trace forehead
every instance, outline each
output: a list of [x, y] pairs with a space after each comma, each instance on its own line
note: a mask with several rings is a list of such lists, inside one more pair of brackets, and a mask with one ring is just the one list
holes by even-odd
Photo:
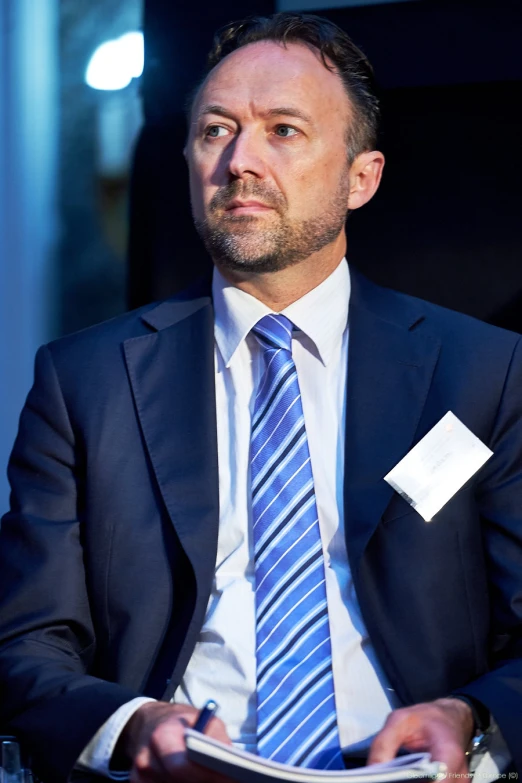
[[293, 43], [285, 45], [270, 41], [262, 41], [247, 45], [231, 53], [211, 71], [201, 88], [195, 102], [194, 111], [196, 117], [203, 106], [210, 104], [217, 104], [239, 112], [258, 108], [269, 109], [274, 106], [293, 106], [324, 118], [334, 113], [344, 116], [349, 113], [349, 100], [339, 75], [324, 66], [319, 53], [304, 45]]

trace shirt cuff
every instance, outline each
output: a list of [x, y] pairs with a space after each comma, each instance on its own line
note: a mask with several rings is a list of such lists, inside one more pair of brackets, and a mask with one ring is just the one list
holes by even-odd
[[101, 726], [82, 752], [77, 761], [75, 767], [93, 772], [113, 780], [129, 780], [129, 770], [121, 771], [109, 769], [111, 758], [118, 740], [127, 723], [140, 706], [156, 700], [146, 697], [137, 697], [123, 705], [111, 715], [107, 721]]

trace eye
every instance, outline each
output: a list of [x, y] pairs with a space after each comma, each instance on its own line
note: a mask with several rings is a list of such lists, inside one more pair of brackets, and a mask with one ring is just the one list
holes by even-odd
[[298, 132], [296, 129], [288, 125], [278, 125], [275, 131], [276, 135], [285, 138], [296, 135]]
[[207, 128], [205, 132], [205, 136], [212, 138], [218, 138], [223, 136], [227, 134], [227, 129], [222, 126], [218, 125], [212, 125]]

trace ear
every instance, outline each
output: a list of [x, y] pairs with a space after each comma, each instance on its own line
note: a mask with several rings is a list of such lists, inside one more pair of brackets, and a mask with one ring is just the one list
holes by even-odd
[[350, 191], [348, 199], [348, 210], [356, 209], [367, 203], [373, 197], [379, 186], [385, 161], [384, 156], [380, 151], [363, 152], [356, 157], [350, 168]]

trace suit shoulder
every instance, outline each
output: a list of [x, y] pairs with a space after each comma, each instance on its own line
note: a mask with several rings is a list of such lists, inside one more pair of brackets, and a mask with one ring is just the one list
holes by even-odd
[[520, 334], [492, 325], [472, 316], [459, 312], [411, 295], [375, 284], [357, 273], [357, 276], [365, 291], [364, 297], [366, 301], [370, 301], [391, 320], [400, 320], [406, 325], [419, 324], [421, 328], [434, 333], [443, 338], [448, 337], [454, 340], [467, 342], [469, 340], [474, 341], [477, 346], [483, 344], [504, 346], [511, 351], [521, 338]]
[[450, 336], [456, 338], [461, 334], [463, 338], [467, 337], [480, 343], [497, 344], [513, 347], [522, 339], [520, 334], [490, 324], [475, 317], [423, 300], [415, 298], [417, 302], [422, 302], [425, 309], [427, 318]]
[[112, 355], [116, 349], [120, 352], [122, 343], [129, 339], [147, 335], [156, 330], [175, 322], [177, 318], [190, 311], [190, 307], [193, 302], [209, 295], [210, 290], [206, 280], [201, 280], [168, 299], [151, 303], [103, 322], [59, 338], [48, 343], [47, 347], [55, 360], [67, 359], [74, 356]]
[[110, 350], [112, 346], [118, 346], [124, 340], [151, 332], [141, 317], [157, 305], [147, 305], [139, 308], [58, 338], [48, 343], [47, 347], [53, 356], [57, 358], [73, 353], [89, 352], [103, 350]]

